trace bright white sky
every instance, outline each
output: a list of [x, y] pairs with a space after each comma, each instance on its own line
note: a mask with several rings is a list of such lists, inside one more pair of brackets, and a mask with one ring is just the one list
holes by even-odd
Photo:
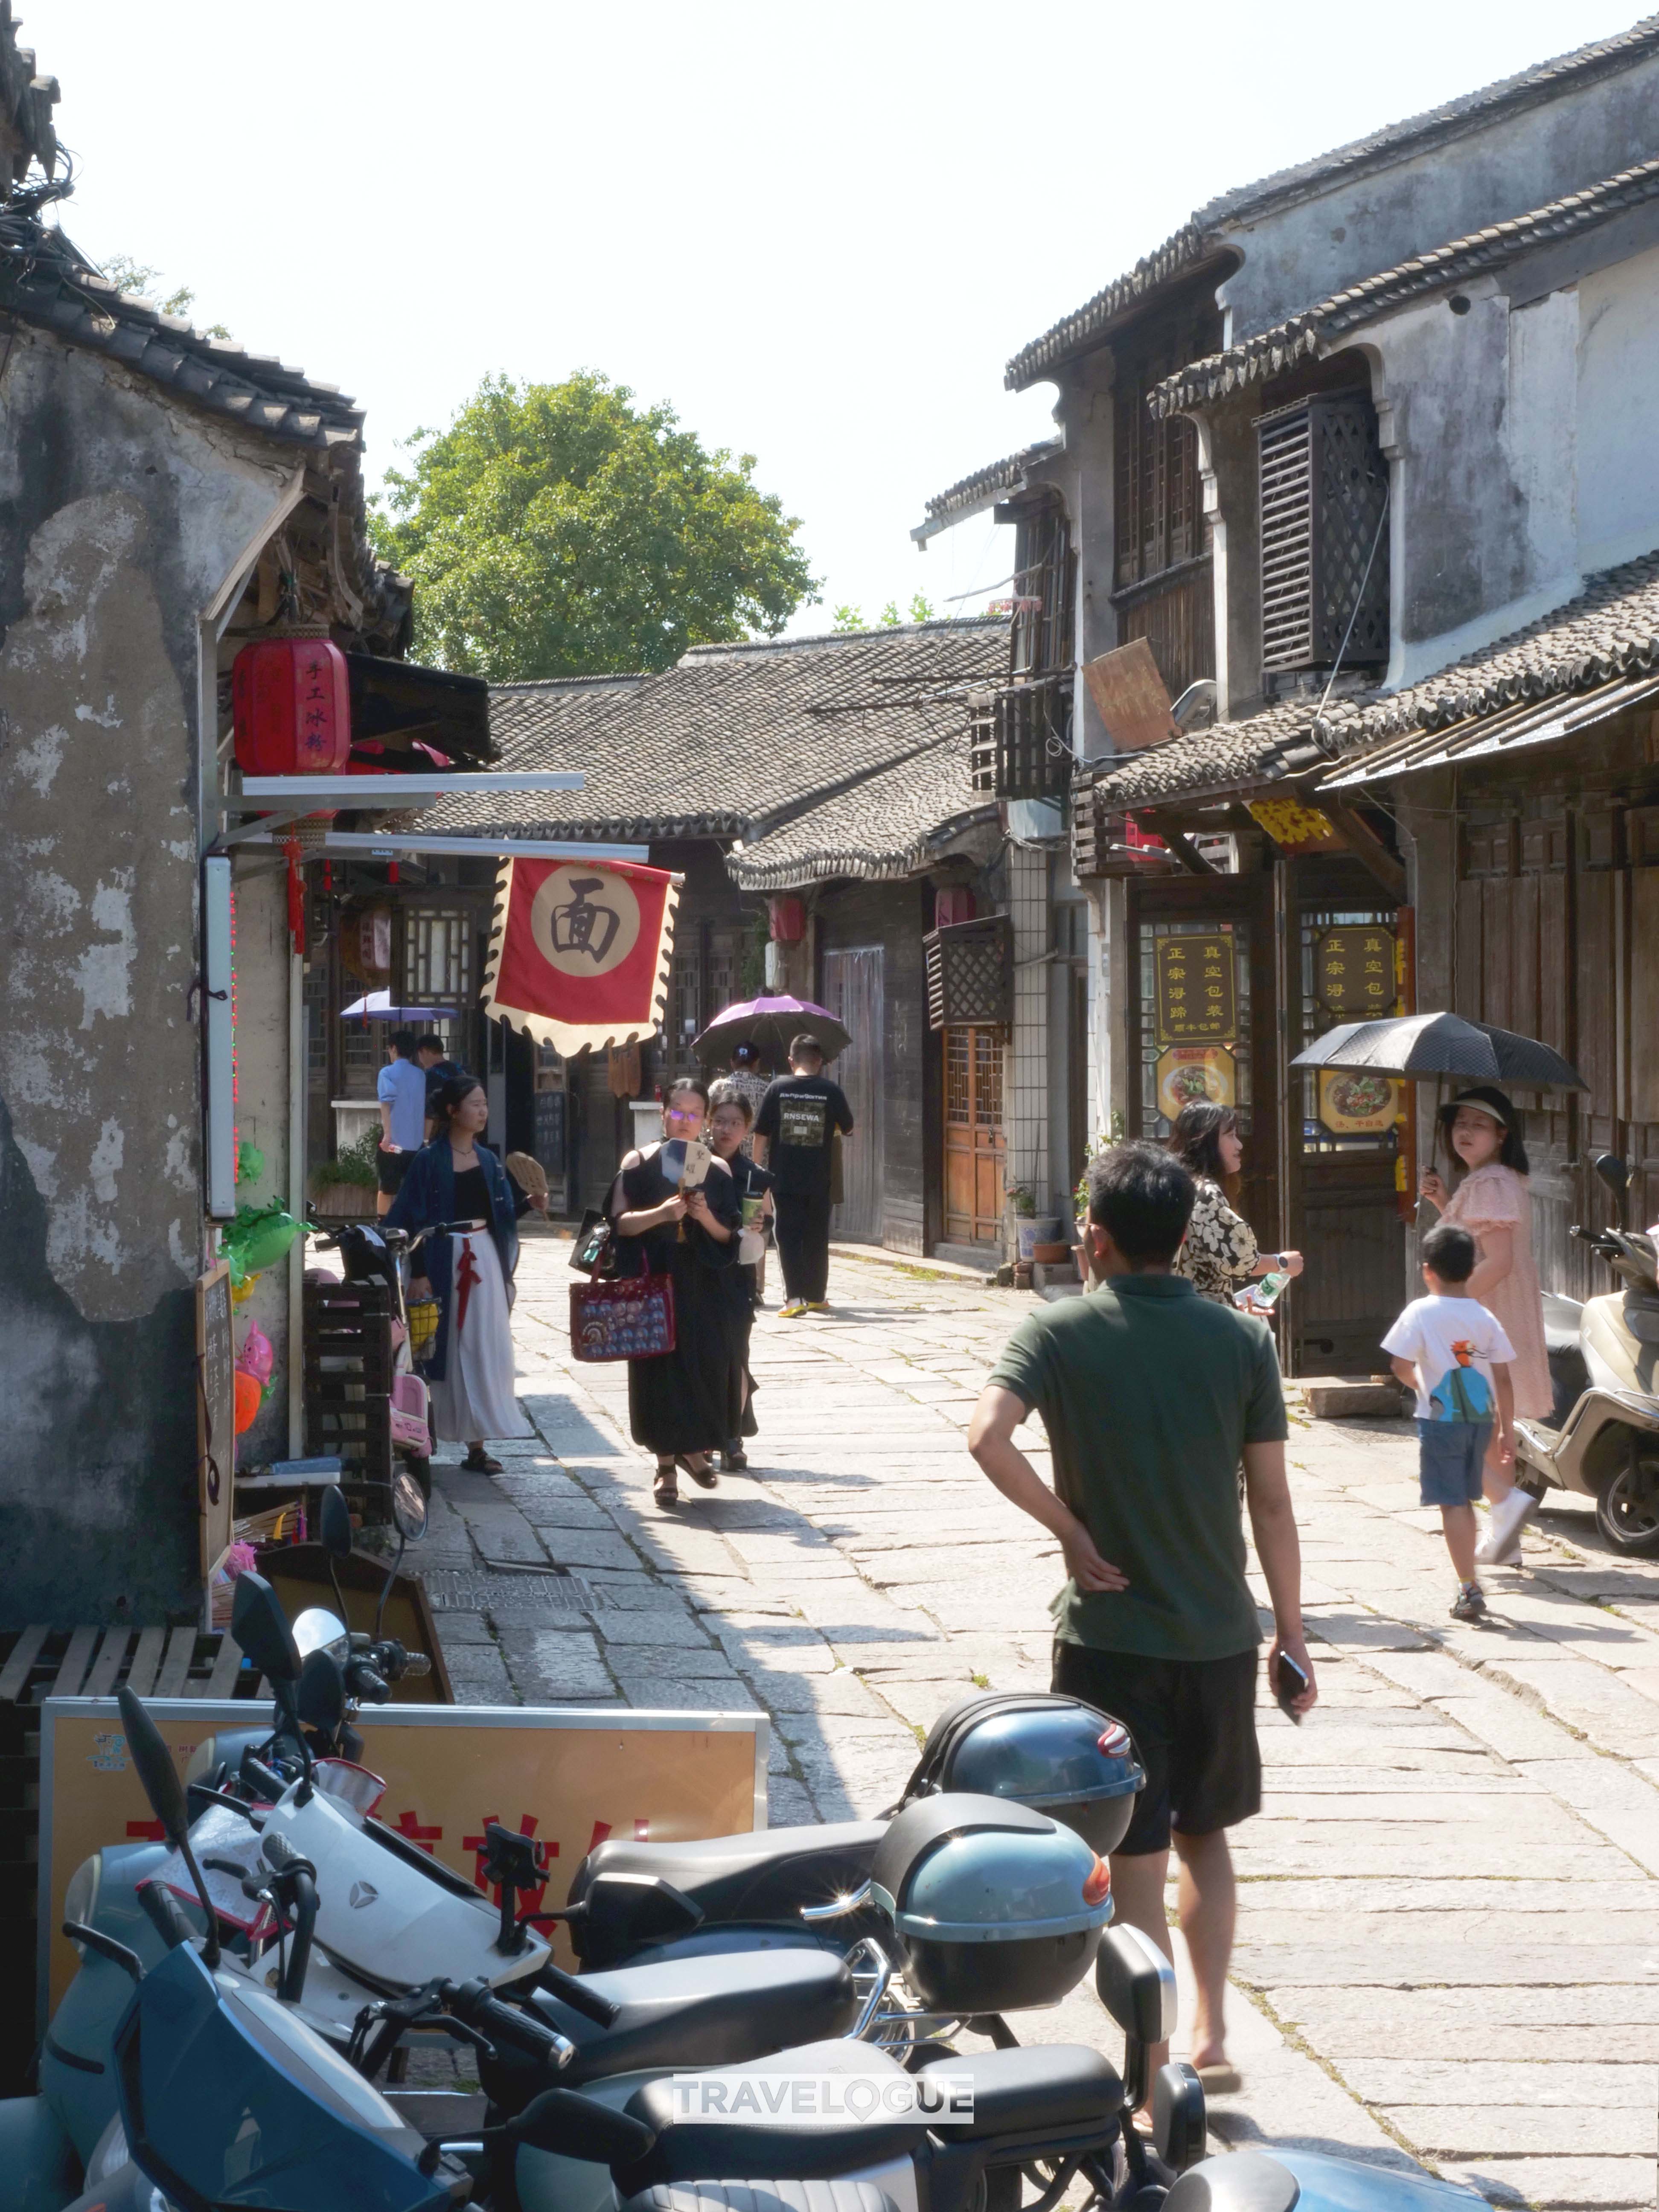
[[1050, 392], [1004, 392], [1005, 360], [1158, 243], [1208, 198], [1632, 22], [1633, 1], [1394, 0], [1385, 11], [1294, 0], [1251, 10], [1212, 0], [1129, 7], [1116, 0], [954, 0], [584, 4], [562, 0], [395, 0], [244, 13], [219, 0], [22, 0], [40, 69], [61, 79], [60, 132], [81, 166], [64, 227], [94, 258], [123, 251], [197, 291], [196, 315], [351, 392], [367, 405], [373, 474], [415, 426], [442, 422], [491, 369], [549, 381], [586, 366], [672, 405], [707, 444], [757, 454], [758, 481], [797, 516], [823, 600], [791, 627], [827, 629], [834, 605], [977, 604], [1006, 574], [1011, 537], [981, 516], [915, 550], [908, 536], [931, 493], [1048, 432]]

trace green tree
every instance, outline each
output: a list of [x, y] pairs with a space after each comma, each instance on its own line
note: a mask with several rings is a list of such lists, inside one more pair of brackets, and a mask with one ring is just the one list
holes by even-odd
[[557, 385], [519, 384], [504, 375], [489, 376], [443, 431], [418, 430], [408, 442], [411, 467], [391, 471], [371, 523], [378, 551], [416, 582], [416, 652], [441, 665], [502, 680], [670, 667], [690, 646], [777, 633], [816, 585], [795, 537], [800, 525], [753, 484], [754, 456], [707, 452], [666, 405], [636, 410], [629, 389], [582, 371]]
[[861, 631], [865, 626], [861, 608], [848, 602], [836, 605], [833, 611], [832, 630], [838, 633], [854, 633]]

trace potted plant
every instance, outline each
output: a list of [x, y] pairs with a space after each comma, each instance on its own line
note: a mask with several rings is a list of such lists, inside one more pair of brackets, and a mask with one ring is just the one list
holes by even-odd
[[378, 1181], [377, 1165], [378, 1134], [372, 1127], [354, 1143], [343, 1148], [333, 1161], [319, 1164], [308, 1179], [309, 1194], [321, 1214], [340, 1218], [362, 1218], [374, 1216]]
[[1009, 1192], [1009, 1201], [1014, 1218], [1019, 1261], [1030, 1263], [1039, 1246], [1053, 1244], [1060, 1237], [1062, 1224], [1058, 1216], [1042, 1217], [1037, 1214], [1036, 1196], [1027, 1185], [1017, 1185]]

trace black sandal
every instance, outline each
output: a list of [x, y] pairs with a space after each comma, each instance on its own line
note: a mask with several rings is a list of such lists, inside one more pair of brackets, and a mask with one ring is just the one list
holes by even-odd
[[679, 1504], [675, 1462], [669, 1462], [658, 1463], [653, 1480], [653, 1491], [654, 1502], [662, 1509]]
[[707, 1455], [703, 1455], [704, 1465], [701, 1469], [692, 1465], [690, 1458], [684, 1455], [676, 1455], [676, 1464], [685, 1471], [692, 1480], [706, 1490], [714, 1490], [718, 1486], [719, 1476], [714, 1468], [708, 1463]]
[[495, 1474], [502, 1471], [501, 1463], [491, 1456], [483, 1444], [477, 1444], [470, 1448], [466, 1456], [461, 1464], [464, 1471]]

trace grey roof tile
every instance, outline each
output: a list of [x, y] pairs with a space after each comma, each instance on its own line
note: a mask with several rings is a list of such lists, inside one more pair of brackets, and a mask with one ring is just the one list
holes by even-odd
[[1326, 762], [1358, 757], [1368, 748], [1416, 730], [1431, 730], [1498, 712], [1525, 700], [1543, 701], [1659, 668], [1659, 551], [1590, 577], [1573, 600], [1507, 637], [1394, 694], [1369, 692], [1332, 702], [1322, 715], [1313, 700], [1290, 701], [1251, 717], [1182, 737], [1133, 757], [1121, 767], [1103, 766], [1094, 783], [1103, 802], [1111, 807], [1142, 807], [1269, 782]]
[[1044, 377], [1056, 366], [1093, 343], [1141, 298], [1198, 268], [1217, 248], [1224, 228], [1324, 188], [1340, 176], [1361, 176], [1459, 137], [1506, 112], [1517, 112], [1553, 97], [1563, 87], [1580, 80], [1626, 69], [1659, 47], [1659, 15], [1652, 15], [1611, 38], [1597, 40], [1343, 145], [1307, 161], [1219, 195], [1194, 212], [1188, 222], [1127, 272], [1013, 356], [1006, 368], [1005, 384], [1018, 390]]
[[1659, 195], [1659, 160], [1654, 160], [1510, 220], [1482, 228], [1346, 289], [1279, 325], [1222, 352], [1186, 365], [1154, 388], [1148, 399], [1154, 415], [1164, 416], [1209, 403], [1280, 370], [1410, 298], [1463, 281], [1529, 249], [1586, 230]]
[[[948, 743], [965, 744], [963, 699], [1006, 672], [1008, 630], [1003, 619], [976, 617], [812, 638], [694, 648], [662, 674], [491, 687], [491, 714], [504, 769], [580, 769], [587, 781], [580, 793], [470, 796], [445, 801], [426, 818], [434, 830], [650, 841], [691, 835], [739, 838], [750, 844], [828, 804], [845, 802], [822, 842], [823, 853], [857, 826], [856, 791], [902, 763], [926, 759], [919, 775], [953, 814], [972, 808], [965, 753], [949, 775], [933, 758]], [[890, 810], [904, 784], [901, 776], [880, 801]], [[907, 838], [921, 817], [906, 816]]]

